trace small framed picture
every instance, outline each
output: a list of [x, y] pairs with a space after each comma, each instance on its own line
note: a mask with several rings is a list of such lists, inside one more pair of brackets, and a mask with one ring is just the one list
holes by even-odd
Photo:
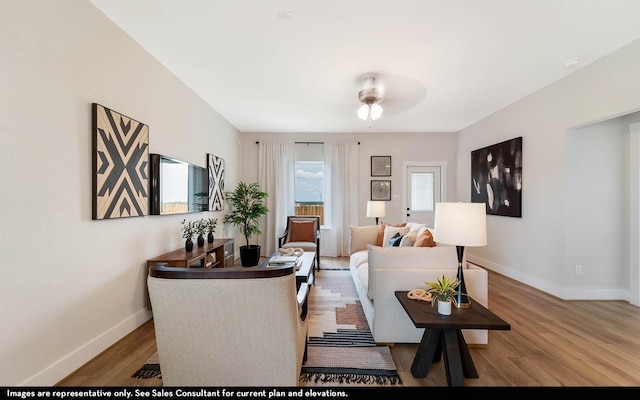
[[382, 176], [391, 176], [391, 156], [371, 156], [371, 177]]
[[391, 201], [391, 180], [371, 180], [371, 200], [378, 201]]

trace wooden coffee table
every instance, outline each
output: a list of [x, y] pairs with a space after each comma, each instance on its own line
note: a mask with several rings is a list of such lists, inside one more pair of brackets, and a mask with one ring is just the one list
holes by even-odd
[[510, 325], [499, 317], [469, 297], [472, 307], [464, 309], [452, 308], [452, 314], [448, 316], [440, 315], [437, 311], [437, 307], [432, 307], [430, 302], [426, 302], [407, 298], [407, 291], [396, 291], [395, 295], [416, 327], [425, 329], [411, 368], [412, 375], [417, 378], [422, 378], [426, 377], [431, 363], [440, 361], [440, 354], [444, 354], [447, 381], [449, 386], [464, 386], [464, 378], [479, 378], [461, 330], [466, 329], [510, 330]]
[[[296, 268], [295, 274], [296, 278], [296, 286], [298, 291], [302, 283], [307, 283], [310, 287], [313, 283], [315, 278], [314, 267], [316, 252], [309, 252], [305, 251], [299, 258], [301, 262], [299, 268]], [[270, 259], [274, 257], [279, 255], [279, 252], [275, 252], [265, 260], [259, 267], [269, 267], [269, 263]]]

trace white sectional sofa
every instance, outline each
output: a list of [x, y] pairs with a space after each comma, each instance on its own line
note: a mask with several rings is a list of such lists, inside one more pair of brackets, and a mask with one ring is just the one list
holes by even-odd
[[[386, 242], [381, 246], [375, 246], [379, 231], [379, 226], [369, 226], [351, 227], [350, 248], [350, 269], [362, 307], [375, 340], [379, 343], [419, 343], [424, 329], [416, 329], [395, 296], [395, 291], [426, 288], [425, 281], [433, 281], [445, 274], [450, 278], [455, 278], [457, 274], [457, 256], [455, 246], [436, 243], [435, 247], [416, 247], [409, 245], [390, 248]], [[484, 306], [488, 308], [488, 278], [487, 271], [464, 260], [464, 275], [467, 294]], [[474, 345], [486, 345], [488, 341], [488, 334], [486, 330], [462, 330], [467, 343]], [[425, 226], [418, 224], [406, 224], [409, 231], [429, 229]]]

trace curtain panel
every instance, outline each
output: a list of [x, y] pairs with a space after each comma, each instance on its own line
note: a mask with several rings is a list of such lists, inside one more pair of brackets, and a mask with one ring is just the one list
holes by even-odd
[[262, 246], [262, 256], [268, 256], [277, 250], [279, 236], [283, 234], [286, 227], [287, 215], [295, 215], [294, 183], [295, 145], [291, 143], [267, 143], [259, 142], [258, 163], [259, 168], [258, 183], [261, 189], [269, 194], [266, 200], [266, 205], [269, 210], [261, 226], [262, 235], [259, 240]]

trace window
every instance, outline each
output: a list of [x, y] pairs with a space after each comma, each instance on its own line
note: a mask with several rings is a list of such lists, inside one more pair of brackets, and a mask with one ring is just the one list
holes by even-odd
[[325, 175], [324, 152], [323, 144], [303, 143], [305, 144], [296, 144], [295, 171], [294, 183], [295, 209], [295, 215], [316, 215], [320, 216], [320, 223], [324, 226], [324, 206], [325, 202], [324, 195]]

